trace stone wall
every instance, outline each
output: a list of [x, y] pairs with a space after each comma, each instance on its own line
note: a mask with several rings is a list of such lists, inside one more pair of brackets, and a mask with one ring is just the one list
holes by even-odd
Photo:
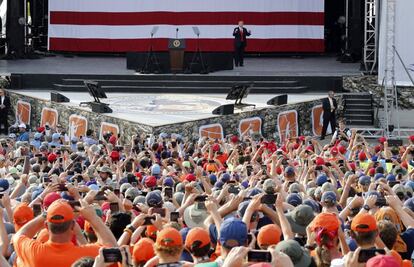
[[[148, 133], [158, 134], [162, 132], [173, 133], [177, 133], [189, 139], [197, 139], [199, 136], [199, 127], [205, 125], [216, 123], [220, 123], [224, 130], [224, 135], [237, 133], [240, 120], [253, 117], [260, 117], [262, 120], [262, 132], [264, 136], [277, 138], [278, 134], [277, 129], [277, 118], [279, 113], [290, 110], [296, 110], [298, 115], [299, 135], [312, 135], [311, 111], [314, 106], [320, 104], [321, 100], [316, 100], [250, 111], [230, 115], [218, 116], [211, 118], [153, 127], [146, 125], [112, 117], [106, 114], [99, 114], [76, 107], [69, 107], [69, 106], [19, 94], [14, 92], [10, 92], [11, 100], [14, 107], [19, 99], [30, 103], [32, 107], [31, 114], [31, 128], [34, 129], [40, 125], [41, 117], [41, 112], [44, 107], [55, 108], [59, 114], [58, 123], [68, 128], [69, 116], [73, 114], [85, 117], [88, 121], [88, 128], [93, 130], [99, 135], [101, 122], [106, 122], [116, 124], [120, 127], [121, 141], [125, 142], [130, 140], [130, 136], [139, 133]], [[343, 99], [341, 95], [337, 96], [339, 106], [338, 111], [339, 115], [343, 113]], [[15, 121], [14, 114], [10, 121]]]
[[[359, 76], [347, 76], [343, 77], [343, 86], [344, 90], [351, 92], [371, 92], [375, 101], [380, 108], [383, 104], [383, 89], [378, 83], [378, 76], [374, 75], [361, 75]], [[402, 109], [414, 109], [414, 87], [398, 87], [398, 97], [399, 107]]]
[[[31, 129], [35, 129], [40, 125], [41, 119], [41, 112], [44, 107], [52, 108], [57, 110], [59, 115], [58, 118], [58, 123], [67, 129], [68, 129], [69, 116], [73, 115], [73, 114], [85, 117], [88, 122], [88, 129], [93, 129], [98, 136], [100, 131], [101, 123], [104, 122], [115, 124], [119, 126], [122, 141], [127, 141], [127, 136], [131, 136], [135, 134], [144, 132], [149, 133], [153, 131], [152, 127], [147, 125], [137, 123], [113, 117], [109, 115], [96, 113], [76, 107], [72, 107], [58, 103], [56, 103], [45, 100], [27, 96], [13, 92], [9, 92], [11, 102], [15, 111], [18, 99], [31, 104], [31, 116], [30, 125]], [[9, 120], [12, 124], [15, 120], [15, 114], [10, 114], [10, 118]]]

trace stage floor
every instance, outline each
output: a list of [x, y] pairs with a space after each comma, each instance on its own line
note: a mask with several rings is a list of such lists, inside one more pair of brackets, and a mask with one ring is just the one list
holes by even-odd
[[[109, 104], [113, 110], [113, 114], [106, 114], [106, 115], [133, 122], [144, 124], [151, 126], [157, 126], [208, 118], [217, 116], [211, 113], [213, 109], [223, 104], [229, 104], [234, 102], [225, 100], [226, 95], [222, 94], [215, 94], [211, 95], [201, 94], [144, 94], [122, 93], [107, 93], [108, 98], [101, 101]], [[61, 104], [79, 107], [79, 102], [92, 101], [92, 98], [87, 93], [71, 92], [62, 92], [62, 94], [68, 97], [71, 102]], [[267, 107], [266, 102], [276, 95], [255, 94], [251, 94], [243, 102], [245, 103], [256, 104], [256, 108], [259, 109]], [[289, 94], [288, 99], [288, 104], [318, 99], [323, 98], [327, 94]], [[45, 100], [50, 100], [50, 93], [46, 91], [40, 91], [18, 90], [17, 93]], [[251, 110], [249, 107], [243, 110], [246, 111]], [[90, 108], [82, 107], [82, 109], [89, 110]]]
[[[287, 76], [337, 76], [358, 75], [362, 73], [359, 70], [359, 63], [341, 63], [336, 61], [336, 57], [328, 56], [308, 56], [300, 58], [291, 57], [253, 58], [245, 58], [245, 67], [239, 67], [232, 70], [219, 71], [208, 74], [218, 76]], [[46, 57], [38, 59], [12, 60], [0, 60], [0, 75], [21, 74], [71, 74], [124, 75], [140, 75], [131, 70], [126, 69], [126, 58], [121, 56], [119, 57], [99, 57], [83, 56], [65, 57], [61, 55], [53, 57]]]

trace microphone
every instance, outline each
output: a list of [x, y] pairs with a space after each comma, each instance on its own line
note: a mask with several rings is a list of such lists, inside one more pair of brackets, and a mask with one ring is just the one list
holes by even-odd
[[178, 36], [179, 28], [176, 28], [176, 39], [178, 39]]

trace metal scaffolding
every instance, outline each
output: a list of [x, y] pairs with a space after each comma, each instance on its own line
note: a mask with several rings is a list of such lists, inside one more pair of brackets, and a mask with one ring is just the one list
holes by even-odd
[[378, 51], [378, 41], [379, 21], [378, 17], [380, 4], [379, 6], [378, 0], [365, 0], [365, 10], [364, 33], [364, 43], [363, 56], [365, 71], [371, 74], [375, 71], [377, 67]]
[[397, 124], [397, 133], [400, 137], [400, 129], [398, 111], [398, 100], [395, 76], [395, 16], [396, 0], [386, 0], [385, 33], [385, 73], [383, 83], [384, 91], [384, 120], [383, 125], [384, 131], [386, 136], [390, 136], [394, 130], [395, 126], [393, 122], [395, 117]]

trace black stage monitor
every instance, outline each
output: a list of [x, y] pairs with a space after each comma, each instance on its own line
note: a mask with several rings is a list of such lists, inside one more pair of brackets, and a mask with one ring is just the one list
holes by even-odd
[[212, 111], [212, 114], [219, 115], [226, 115], [233, 114], [234, 112], [234, 104], [226, 104], [218, 107]]
[[60, 103], [65, 102], [70, 102], [69, 98], [68, 98], [65, 96], [57, 92], [51, 92], [51, 101], [54, 102]]
[[106, 94], [105, 93], [101, 88], [101, 87], [98, 82], [92, 81], [84, 81], [84, 83], [90, 95], [94, 98], [95, 102], [100, 103], [100, 98], [107, 98]]
[[276, 106], [283, 105], [287, 104], [288, 99], [288, 95], [284, 94], [285, 95], [281, 95], [274, 97], [267, 101], [267, 105], [272, 105]]

